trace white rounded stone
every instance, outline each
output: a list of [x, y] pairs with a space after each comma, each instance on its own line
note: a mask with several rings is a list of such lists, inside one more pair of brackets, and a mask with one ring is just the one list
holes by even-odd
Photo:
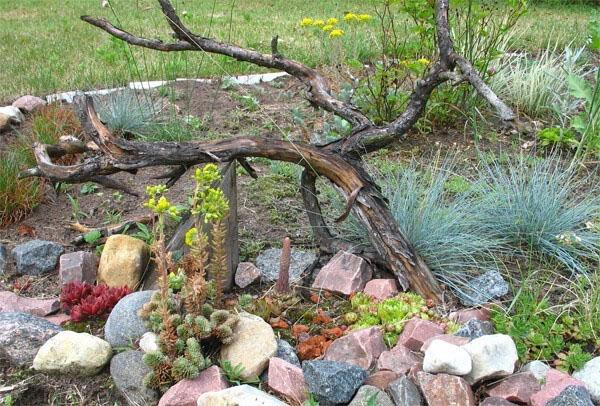
[[582, 381], [585, 385], [591, 396], [593, 401], [600, 404], [600, 357], [596, 357], [589, 361], [584, 364], [583, 368], [573, 373], [573, 377]]
[[159, 350], [158, 337], [155, 333], [151, 332], [145, 332], [140, 339], [139, 344], [140, 349], [145, 353], [151, 352], [155, 352]]
[[443, 373], [460, 376], [469, 374], [472, 369], [472, 364], [471, 357], [467, 351], [460, 347], [442, 340], [433, 340], [425, 352], [423, 363], [423, 371], [430, 373]]
[[472, 371], [464, 377], [471, 384], [472, 384], [491, 378], [507, 376], [513, 373], [515, 368], [515, 364], [518, 358], [516, 347], [514, 342], [510, 336], [502, 334], [496, 334], [492, 335], [487, 335], [477, 338], [461, 347], [468, 352], [471, 357], [472, 363]]
[[59, 373], [66, 373], [78, 375], [90, 376], [99, 373], [106, 364], [110, 361], [112, 354], [112, 349], [109, 343], [95, 336], [85, 333], [78, 333], [71, 331], [62, 331], [48, 340], [39, 350], [33, 362], [34, 369], [44, 372]]

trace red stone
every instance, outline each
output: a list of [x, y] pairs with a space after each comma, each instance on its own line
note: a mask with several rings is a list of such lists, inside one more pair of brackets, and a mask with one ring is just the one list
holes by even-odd
[[299, 360], [309, 360], [317, 358], [324, 354], [327, 349], [331, 343], [331, 341], [326, 339], [324, 336], [319, 335], [313, 336], [299, 343], [296, 348], [298, 353]]
[[271, 390], [294, 404], [302, 404], [307, 398], [308, 391], [304, 379], [302, 369], [280, 358], [274, 357], [269, 360], [268, 375], [268, 385]]
[[23, 112], [30, 113], [40, 108], [45, 105], [46, 105], [46, 101], [38, 97], [30, 95], [26, 95], [20, 97], [12, 103], [12, 106], [19, 108]]
[[444, 334], [442, 327], [437, 324], [430, 321], [417, 318], [413, 318], [407, 322], [398, 340], [398, 344], [406, 347], [413, 351], [419, 351], [423, 345], [425, 341], [433, 337]]
[[470, 309], [463, 309], [449, 314], [449, 319], [458, 323], [463, 324], [472, 319], [477, 319], [483, 321], [490, 321], [490, 312], [488, 308], [482, 307], [484, 308]]
[[167, 390], [159, 402], [159, 406], [196, 406], [198, 397], [204, 393], [218, 391], [228, 388], [230, 386], [218, 366], [211, 366], [201, 372], [197, 378], [191, 380], [185, 379], [180, 381]]
[[334, 341], [329, 347], [325, 354], [324, 359], [334, 361], [344, 362], [358, 366], [368, 370], [372, 368], [380, 356], [386, 349], [381, 329], [378, 326], [355, 331]]
[[393, 279], [374, 279], [368, 282], [367, 282], [364, 289], [364, 293], [378, 300], [381, 300], [396, 296], [399, 292], [397, 285], [397, 282]]
[[454, 335], [444, 334], [442, 335], [435, 336], [426, 340], [423, 344], [420, 350], [421, 352], [425, 352], [433, 340], [441, 340], [458, 346], [462, 346], [470, 341], [467, 337], [456, 336]]
[[363, 385], [369, 385], [374, 386], [384, 391], [386, 390], [390, 383], [394, 381], [402, 375], [390, 370], [380, 370], [371, 374], [367, 379]]
[[289, 328], [289, 324], [280, 318], [274, 318], [270, 320], [270, 324], [272, 328], [277, 329], [287, 329]]
[[533, 374], [529, 372], [525, 372], [512, 375], [504, 379], [499, 383], [488, 389], [487, 393], [492, 397], [498, 397], [513, 402], [529, 404], [531, 396], [541, 390], [541, 386]]
[[21, 312], [33, 314], [33, 315], [43, 317], [58, 311], [60, 307], [60, 303], [57, 298], [49, 299], [38, 299], [19, 296], [12, 292], [8, 291], [0, 291], [0, 312]]
[[260, 271], [253, 263], [249, 262], [240, 262], [237, 267], [235, 275], [235, 282], [238, 287], [244, 288], [255, 282], [260, 279], [261, 275]]
[[383, 352], [377, 362], [377, 370], [389, 370], [399, 374], [406, 374], [413, 366], [421, 364], [422, 360], [419, 356], [410, 351], [409, 349], [401, 345], [396, 345], [392, 350]]
[[428, 405], [476, 406], [474, 395], [470, 386], [463, 378], [456, 376], [445, 374], [440, 374], [434, 375], [423, 372], [417, 373], [419, 385]]
[[363, 290], [367, 282], [371, 279], [372, 273], [371, 268], [364, 259], [348, 252], [343, 251], [339, 251], [318, 273], [312, 285], [313, 288], [320, 289], [337, 293], [347, 295]]
[[322, 309], [319, 309], [316, 316], [313, 319], [313, 323], [316, 324], [328, 324], [332, 322], [332, 318], [325, 313]]
[[53, 315], [47, 316], [43, 318], [52, 323], [60, 326], [64, 323], [70, 320], [70, 316], [66, 314], [62, 313], [58, 313]]
[[585, 387], [585, 383], [555, 369], [550, 369], [547, 374], [545, 384], [540, 391], [531, 396], [530, 400], [532, 406], [545, 406], [548, 402], [556, 397], [568, 386], [580, 386]]
[[488, 397], [483, 400], [479, 405], [480, 406], [516, 406], [516, 404], [508, 401], [502, 398], [496, 397]]
[[89, 252], [83, 251], [78, 251], [61, 255], [59, 262], [59, 277], [62, 285], [63, 284], [76, 281], [79, 282], [86, 282], [92, 284], [96, 281], [96, 278], [98, 266], [98, 260], [97, 256]]
[[292, 334], [294, 337], [298, 337], [301, 333], [306, 333], [309, 331], [309, 327], [305, 325], [300, 324], [296, 324], [292, 326]]
[[323, 329], [320, 333], [329, 339], [334, 340], [341, 337], [343, 335], [344, 331], [345, 330], [340, 327], [332, 327], [334, 328], [327, 329]]

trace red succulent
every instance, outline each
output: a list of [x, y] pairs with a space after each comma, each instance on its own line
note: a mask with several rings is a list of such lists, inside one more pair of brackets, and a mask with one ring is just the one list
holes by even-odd
[[103, 284], [95, 286], [89, 284], [85, 282], [71, 282], [63, 286], [60, 298], [62, 308], [66, 311], [70, 311], [70, 316], [72, 321], [79, 322], [94, 318], [107, 318], [113, 308], [120, 299], [132, 291], [126, 286], [118, 287], [109, 287]]

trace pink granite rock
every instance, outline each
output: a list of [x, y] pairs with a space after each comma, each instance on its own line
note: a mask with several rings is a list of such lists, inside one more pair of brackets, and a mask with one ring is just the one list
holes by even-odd
[[383, 335], [379, 327], [373, 327], [352, 332], [345, 336], [339, 338], [332, 342], [324, 355], [325, 360], [344, 362], [358, 366], [368, 370], [372, 368], [380, 356], [386, 349], [383, 339]]
[[59, 326], [60, 326], [64, 323], [70, 320], [70, 316], [64, 313], [59, 313], [48, 316], [46, 316], [43, 318], [50, 322]]
[[407, 348], [402, 345], [396, 345], [392, 350], [383, 352], [377, 362], [377, 370], [389, 370], [399, 374], [407, 374], [413, 366], [422, 364], [422, 359]]
[[364, 293], [378, 300], [381, 300], [396, 296], [399, 292], [397, 285], [397, 282], [393, 279], [373, 279], [366, 283], [364, 290]]
[[19, 296], [12, 292], [8, 291], [0, 291], [0, 312], [21, 312], [33, 314], [33, 315], [43, 317], [55, 312], [61, 307], [58, 298], [48, 299], [38, 299]]
[[483, 321], [489, 321], [490, 317], [490, 312], [488, 308], [480, 308], [462, 309], [458, 311], [450, 313], [448, 318], [451, 320], [461, 324], [463, 324], [472, 319], [475, 319]]
[[261, 276], [260, 270], [251, 262], [242, 262], [238, 264], [237, 269], [235, 275], [235, 282], [238, 287], [244, 288], [259, 280]]
[[511, 375], [489, 389], [486, 391], [490, 396], [502, 398], [508, 401], [526, 404], [528, 404], [532, 395], [533, 395], [541, 390], [541, 386], [535, 376], [529, 372], [524, 372]]
[[269, 360], [268, 375], [268, 385], [271, 390], [280, 396], [295, 404], [302, 404], [307, 398], [308, 390], [304, 380], [302, 369], [280, 358], [274, 357]]
[[445, 374], [440, 374], [434, 375], [423, 372], [418, 372], [418, 382], [427, 404], [431, 405], [476, 406], [474, 395], [470, 385], [461, 377]]
[[369, 385], [374, 386], [384, 391], [386, 390], [390, 383], [394, 381], [402, 375], [390, 370], [380, 370], [371, 374], [365, 381], [364, 385]]
[[318, 273], [312, 285], [313, 288], [325, 290], [345, 295], [349, 295], [364, 289], [365, 285], [372, 277], [372, 269], [364, 259], [353, 254], [343, 251], [339, 251]]
[[96, 281], [96, 275], [98, 267], [98, 260], [97, 256], [89, 252], [83, 251], [78, 251], [61, 255], [59, 263], [59, 277], [62, 285], [63, 284], [76, 281], [79, 282], [86, 282], [92, 284]]
[[198, 398], [204, 393], [218, 391], [228, 388], [230, 386], [218, 366], [211, 366], [201, 372], [197, 378], [193, 379], [185, 379], [180, 381], [167, 390], [161, 398], [159, 402], [159, 406], [196, 406]]
[[496, 397], [488, 397], [483, 400], [479, 405], [480, 406], [517, 406], [517, 404], [508, 401], [502, 398]]
[[46, 101], [38, 97], [29, 95], [24, 96], [20, 97], [12, 103], [12, 106], [18, 108], [23, 112], [30, 113], [36, 110], [45, 105], [46, 105]]
[[420, 350], [421, 352], [425, 352], [433, 340], [441, 340], [454, 345], [461, 346], [469, 342], [469, 338], [465, 337], [458, 336], [446, 334], [435, 336], [428, 339], [424, 342]]
[[532, 406], [544, 406], [551, 400], [558, 396], [567, 386], [580, 386], [585, 387], [584, 382], [576, 379], [567, 374], [554, 369], [550, 369], [547, 374], [545, 383], [540, 391], [531, 396], [530, 401]]
[[407, 322], [398, 340], [398, 344], [403, 345], [413, 351], [419, 351], [425, 342], [429, 339], [436, 336], [441, 335], [444, 333], [443, 329], [436, 323], [418, 318], [413, 318]]

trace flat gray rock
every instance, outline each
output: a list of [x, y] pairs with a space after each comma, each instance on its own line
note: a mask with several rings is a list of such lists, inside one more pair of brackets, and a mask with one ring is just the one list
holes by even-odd
[[53, 271], [56, 267], [60, 255], [64, 252], [64, 248], [60, 245], [51, 241], [37, 240], [32, 240], [16, 246], [12, 251], [12, 255], [15, 261], [17, 273], [21, 274], [38, 275]]
[[493, 324], [488, 321], [484, 321], [476, 319], [471, 319], [462, 326], [459, 329], [454, 335], [468, 338], [472, 340], [481, 336], [486, 335], [494, 334], [495, 330]]
[[354, 395], [366, 379], [368, 375], [366, 370], [354, 365], [336, 361], [318, 360], [303, 362], [302, 367], [305, 380], [310, 392], [314, 395], [319, 404], [323, 406], [341, 404], [347, 403], [351, 401]]
[[146, 387], [143, 382], [144, 378], [151, 370], [143, 361], [143, 353], [139, 351], [134, 351], [130, 350], [118, 354], [113, 357], [110, 364], [110, 373], [117, 389], [127, 401], [128, 405], [132, 406], [145, 405], [156, 405], [159, 397], [157, 391]]
[[6, 358], [12, 365], [21, 366], [31, 366], [36, 355], [40, 347], [49, 339], [64, 329], [42, 318], [27, 313], [15, 312], [5, 312], [0, 314], [0, 358]]
[[348, 406], [369, 406], [373, 405], [382, 406], [394, 406], [394, 404], [386, 393], [376, 387], [368, 385], [365, 385], [360, 387], [360, 388], [353, 399]]
[[0, 275], [4, 274], [8, 271], [9, 261], [9, 255], [8, 250], [4, 244], [0, 244]]
[[501, 297], [505, 295], [509, 292], [509, 285], [498, 271], [492, 270], [470, 280], [465, 286], [462, 294], [459, 298], [462, 303], [467, 306], [471, 306], [480, 305], [488, 302], [492, 299]]
[[155, 291], [150, 290], [144, 291], [134, 292], [122, 298], [113, 309], [110, 314], [105, 325], [105, 339], [114, 347], [128, 346], [139, 338], [145, 333], [149, 331], [144, 322], [139, 316], [138, 312], [145, 303], [149, 302]]
[[[264, 282], [272, 282], [277, 280], [279, 272], [280, 266], [281, 249], [271, 248], [260, 253], [256, 260], [256, 265], [261, 273], [261, 280]], [[316, 255], [312, 252], [296, 250], [292, 249], [290, 264], [290, 282], [296, 282], [300, 280], [301, 275], [316, 259]]]
[[545, 406], [593, 406], [593, 403], [591, 399], [590, 394], [586, 389], [580, 386], [568, 386], [556, 397], [548, 402]]
[[396, 406], [418, 406], [423, 405], [423, 399], [417, 387], [408, 377], [404, 375], [389, 384], [387, 392], [394, 402]]

